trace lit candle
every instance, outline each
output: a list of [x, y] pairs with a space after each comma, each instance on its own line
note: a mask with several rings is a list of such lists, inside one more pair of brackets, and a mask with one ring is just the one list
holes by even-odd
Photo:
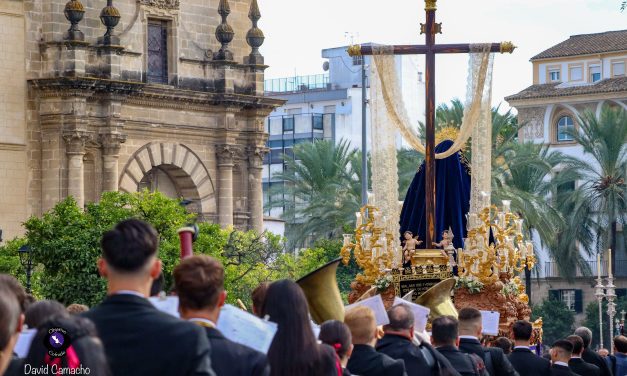
[[611, 248], [609, 249], [608, 250], [608, 275], [611, 279], [612, 275], [612, 252]]
[[597, 275], [599, 279], [601, 276], [601, 268], [600, 253], [598, 253], [597, 256]]

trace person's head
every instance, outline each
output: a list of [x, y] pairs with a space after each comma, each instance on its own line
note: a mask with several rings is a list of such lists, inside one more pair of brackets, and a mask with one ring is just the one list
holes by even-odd
[[460, 310], [458, 314], [459, 330], [459, 335], [467, 335], [474, 336], [480, 338], [482, 331], [482, 319], [481, 312], [475, 308], [471, 308], [467, 307]]
[[513, 324], [512, 329], [512, 336], [514, 340], [518, 343], [523, 343], [528, 345], [532, 335], [533, 329], [532, 325], [529, 321], [523, 320], [518, 320]]
[[68, 316], [69, 314], [66, 309], [61, 303], [53, 300], [42, 300], [36, 302], [29, 306], [25, 314], [25, 324], [30, 328], [35, 328], [52, 317], [57, 316]]
[[31, 302], [27, 293], [23, 287], [17, 279], [11, 275], [5, 274], [0, 274], [0, 286], [4, 286], [10, 290], [13, 294], [17, 300], [22, 314], [25, 312], [28, 306]]
[[407, 230], [404, 234], [405, 239], [408, 240], [412, 238], [413, 236], [412, 232], [408, 231]]
[[98, 267], [100, 274], [108, 279], [110, 293], [120, 290], [137, 290], [148, 297], [153, 280], [157, 278], [161, 272], [161, 261], [157, 258], [158, 242], [157, 232], [150, 224], [136, 219], [130, 219], [118, 223], [115, 228], [105, 233], [101, 239], [102, 257], [98, 262]]
[[583, 342], [583, 346], [585, 350], [588, 348], [592, 340], [592, 331], [588, 328], [583, 326], [578, 328], [574, 331], [574, 334], [582, 338]]
[[0, 285], [0, 375], [4, 373], [11, 359], [14, 347], [22, 327], [24, 317], [21, 312], [21, 308], [18, 300], [11, 288], [4, 285]]
[[605, 348], [601, 348], [597, 350], [597, 352], [600, 356], [605, 358], [605, 357], [609, 356], [609, 350]]
[[374, 312], [370, 308], [363, 306], [356, 306], [346, 312], [344, 321], [350, 330], [352, 337], [352, 343], [356, 345], [369, 345], [373, 347], [376, 342], [377, 334], [377, 327]]
[[550, 350], [550, 354], [552, 362], [556, 362], [559, 361], [563, 362], [568, 363], [572, 355], [573, 348], [573, 344], [568, 340], [562, 339], [554, 342]]
[[390, 323], [384, 326], [383, 329], [385, 333], [395, 334], [404, 336], [411, 340], [414, 336], [414, 315], [410, 308], [404, 304], [400, 304], [390, 308], [387, 313]]
[[573, 346], [572, 352], [572, 356], [576, 357], [580, 357], [584, 349], [583, 346], [583, 341], [581, 337], [577, 335], [571, 335], [566, 338], [566, 340], [570, 342]]
[[268, 360], [274, 376], [281, 376], [307, 374], [317, 367], [321, 359], [320, 351], [312, 329], [306, 297], [300, 287], [294, 282], [290, 280], [279, 280], [271, 284], [268, 288], [262, 310], [262, 316], [269, 315], [269, 320], [278, 324], [278, 329], [268, 352]]
[[432, 325], [432, 330], [431, 341], [434, 347], [449, 346], [458, 346], [459, 342], [458, 337], [459, 334], [458, 329], [458, 320], [451, 316], [441, 316], [433, 320]]
[[159, 296], [162, 290], [163, 291], [165, 279], [163, 273], [160, 273], [158, 277], [157, 278], [153, 280], [150, 291], [150, 296], [153, 297]]
[[89, 310], [89, 307], [86, 305], [74, 303], [70, 304], [67, 308], [68, 313], [72, 314], [70, 315], [75, 315], [80, 314]]
[[227, 293], [224, 289], [224, 270], [221, 263], [217, 260], [211, 257], [204, 255], [198, 255], [186, 258], [177, 265], [173, 272], [175, 286], [175, 290], [179, 298], [179, 311], [182, 317], [186, 319], [194, 317], [199, 317], [208, 319], [217, 323], [220, 308], [224, 305]]
[[627, 337], [622, 335], [621, 335], [614, 337], [613, 343], [615, 351], [627, 355]]
[[89, 374], [93, 376], [106, 376], [110, 375], [109, 369], [102, 342], [98, 338], [95, 325], [89, 320], [77, 315], [64, 317], [58, 316], [48, 320], [41, 324], [32, 342], [27, 356], [24, 362], [25, 365], [30, 365], [32, 369], [37, 369], [44, 366], [50, 362], [48, 350], [44, 344], [50, 329], [55, 328], [63, 328], [66, 332], [71, 341], [69, 346], [65, 351], [67, 354], [60, 358], [59, 369], [66, 368], [78, 370], [82, 367], [84, 369], [90, 368]]
[[251, 295], [252, 304], [252, 308], [253, 314], [259, 317], [262, 317], [263, 306], [268, 288], [270, 284], [269, 282], [262, 282], [254, 289]]
[[512, 351], [512, 343], [508, 338], [504, 337], [498, 337], [491, 343], [492, 347], [497, 347], [502, 349], [504, 354], [507, 355], [511, 353]]
[[341, 361], [343, 366], [345, 367], [351, 354], [353, 349], [351, 332], [347, 325], [340, 321], [335, 320], [331, 320], [323, 323], [320, 327], [320, 332], [318, 337], [320, 341], [333, 347]]

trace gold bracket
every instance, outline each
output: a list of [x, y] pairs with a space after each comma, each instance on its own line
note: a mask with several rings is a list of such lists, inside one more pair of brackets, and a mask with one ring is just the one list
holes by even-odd
[[[442, 32], [442, 23], [435, 23], [434, 28], [434, 33], [437, 34], [441, 34]], [[422, 23], [419, 25], [421, 26], [420, 31], [421, 29], [421, 34], [425, 34], [426, 32], [426, 25]]]
[[352, 45], [348, 47], [347, 51], [349, 56], [353, 57], [356, 56], [361, 56], [361, 45]]
[[513, 53], [513, 52], [517, 47], [510, 41], [504, 41], [506, 42], [501, 42], [500, 47], [500, 53]]
[[435, 11], [437, 8], [436, 4], [437, 0], [425, 0], [425, 10], [427, 11], [431, 11], [431, 10]]

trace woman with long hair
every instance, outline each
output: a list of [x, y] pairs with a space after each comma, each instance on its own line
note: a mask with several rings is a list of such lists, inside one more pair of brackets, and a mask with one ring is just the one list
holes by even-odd
[[278, 329], [268, 353], [268, 359], [271, 369], [271, 376], [338, 376], [338, 371], [335, 352], [332, 347], [325, 344], [318, 344], [310, 323], [308, 305], [304, 294], [300, 287], [294, 282], [289, 280], [280, 280], [271, 284], [268, 289], [263, 306], [263, 316], [268, 315], [269, 320], [278, 324]]
[[323, 323], [320, 327], [319, 340], [323, 343], [327, 344], [333, 347], [341, 363], [342, 371], [342, 376], [350, 376], [351, 374], [346, 368], [349, 359], [353, 349], [351, 331], [343, 322], [335, 320], [331, 320]]

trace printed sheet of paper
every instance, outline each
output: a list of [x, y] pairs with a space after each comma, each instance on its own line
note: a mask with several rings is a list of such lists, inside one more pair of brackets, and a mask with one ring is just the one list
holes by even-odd
[[37, 329], [28, 329], [24, 330], [19, 334], [18, 339], [14, 348], [14, 352], [21, 358], [25, 358], [28, 354], [31, 344], [37, 332]]
[[278, 329], [278, 327], [276, 323], [261, 319], [247, 312], [227, 304], [221, 310], [217, 325], [217, 329], [229, 340], [245, 345], [266, 354]]
[[179, 300], [177, 296], [168, 296], [164, 298], [158, 297], [149, 297], [148, 300], [159, 310], [166, 313], [178, 318], [180, 317], [178, 310]]
[[482, 334], [493, 335], [498, 335], [499, 327], [500, 313], [496, 311], [480, 311], [482, 316], [482, 325], [483, 327]]
[[407, 305], [410, 308], [414, 315], [414, 327], [415, 331], [422, 332], [425, 330], [430, 310], [429, 308], [413, 303], [398, 297], [395, 297], [393, 304], [395, 306], [401, 304]]
[[389, 324], [389, 320], [381, 295], [376, 295], [359, 302], [346, 306], [345, 307], [345, 312], [347, 312], [351, 309], [358, 306], [365, 306], [372, 309], [374, 312], [377, 324], [378, 325], [385, 325]]

